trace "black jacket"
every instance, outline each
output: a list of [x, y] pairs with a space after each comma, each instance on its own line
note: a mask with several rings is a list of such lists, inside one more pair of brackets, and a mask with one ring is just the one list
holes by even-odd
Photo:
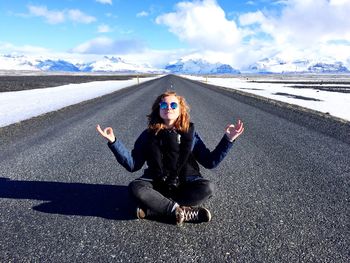
[[[157, 178], [159, 171], [162, 171], [157, 160], [161, 156], [152, 156], [150, 146], [150, 138], [152, 134], [146, 128], [137, 139], [132, 150], [130, 152], [118, 138], [114, 143], [108, 143], [109, 147], [115, 156], [118, 162], [126, 169], [130, 172], [135, 172], [141, 169], [146, 162], [147, 166], [142, 177], [152, 180]], [[213, 151], [209, 150], [204, 143], [196, 131], [193, 128], [193, 136], [192, 132], [187, 134], [192, 138], [187, 142], [191, 144], [190, 153], [181, 170], [181, 175], [187, 178], [193, 176], [200, 176], [198, 163], [204, 167], [210, 169], [215, 168], [224, 158], [232, 147], [233, 143], [229, 141], [225, 135], [222, 138], [219, 143]], [[186, 159], [186, 155], [179, 155], [179, 157]], [[182, 162], [179, 158], [175, 164], [182, 163]]]
[[149, 167], [147, 170], [147, 174], [149, 174], [155, 178], [176, 185], [181, 181], [185, 180], [186, 175], [196, 175], [200, 176], [199, 167], [193, 156], [191, 151], [194, 137], [194, 126], [191, 122], [189, 132], [179, 132], [174, 129], [170, 130], [163, 129], [156, 134], [152, 131], [149, 131], [149, 150], [148, 163]]

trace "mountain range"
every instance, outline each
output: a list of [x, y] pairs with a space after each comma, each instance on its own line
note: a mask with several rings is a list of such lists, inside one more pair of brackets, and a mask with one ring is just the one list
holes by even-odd
[[[203, 59], [187, 59], [181, 58], [164, 66], [164, 68], [155, 68], [147, 64], [137, 64], [128, 62], [119, 57], [111, 57], [105, 56], [98, 60], [86, 63], [74, 63], [67, 60], [59, 59], [55, 60], [42, 58], [33, 58], [22, 55], [0, 55], [0, 70], [19, 70], [38, 71], [61, 72], [104, 72], [127, 73], [162, 73], [185, 74], [241, 74], [240, 70], [234, 68], [230, 65], [221, 63], [211, 63]], [[242, 70], [247, 73], [350, 73], [349, 69], [341, 62], [329, 59], [325, 60], [315, 60], [303, 59], [288, 61], [281, 58], [275, 57], [262, 59]]]
[[247, 71], [253, 73], [350, 73], [349, 69], [341, 62], [330, 59], [317, 60], [305, 59], [294, 60], [290, 61], [282, 59], [276, 56], [277, 57], [263, 59], [249, 66]]
[[91, 62], [85, 63], [75, 63], [65, 60], [60, 59], [56, 60], [41, 58], [32, 58], [27, 56], [21, 55], [2, 55], [0, 58], [0, 70], [26, 70], [30, 71], [69, 72], [109, 72], [132, 73], [159, 73], [164, 72], [164, 70], [151, 67], [150, 65], [138, 64], [129, 63], [118, 57], [112, 57], [104, 56], [99, 60]]
[[186, 60], [184, 59], [180, 59], [176, 61], [169, 64], [165, 66], [165, 70], [172, 73], [177, 74], [233, 74], [238, 74], [241, 72], [238, 70], [233, 68], [229, 65], [228, 64], [216, 63], [210, 63], [202, 59], [190, 59]]

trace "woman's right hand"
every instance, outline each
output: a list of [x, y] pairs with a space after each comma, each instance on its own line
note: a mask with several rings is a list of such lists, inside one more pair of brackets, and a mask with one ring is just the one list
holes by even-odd
[[108, 127], [103, 130], [101, 129], [100, 125], [97, 125], [96, 130], [97, 128], [97, 130], [100, 134], [102, 136], [105, 138], [111, 143], [115, 142], [116, 138], [114, 134], [113, 129], [110, 127]]

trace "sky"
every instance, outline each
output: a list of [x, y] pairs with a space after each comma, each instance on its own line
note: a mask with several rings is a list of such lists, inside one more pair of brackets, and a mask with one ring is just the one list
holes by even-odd
[[350, 0], [192, 0], [178, 1], [146, 0], [140, 1], [118, 0], [64, 0], [56, 1], [34, 0], [18, 0], [14, 1], [0, 0], [0, 54], [20, 54], [56, 58], [69, 59], [74, 62], [88, 62], [99, 58], [104, 55], [121, 57], [132, 62], [148, 63], [153, 66], [160, 67], [178, 58], [202, 58], [212, 62], [228, 63], [235, 68], [240, 69], [267, 57], [277, 56], [285, 60], [312, 59], [335, 60], [343, 62], [346, 66], [350, 67], [350, 11]]
[[[135, 84], [137, 83], [137, 78], [129, 80], [111, 81], [97, 81], [88, 83], [76, 84], [70, 84], [56, 87], [10, 92], [0, 92], [0, 127], [2, 127], [46, 113], [60, 109], [67, 106], [98, 97]], [[313, 88], [292, 88], [285, 84], [271, 83], [255, 83], [249, 82], [242, 78], [207, 78], [191, 76], [182, 76], [207, 83], [251, 93], [264, 97], [297, 105], [332, 115], [350, 122], [350, 113], [349, 109], [350, 101], [350, 96], [344, 96], [344, 93], [324, 91]], [[139, 81], [143, 82], [160, 77], [140, 78]], [[282, 90], [285, 95], [280, 95]]]

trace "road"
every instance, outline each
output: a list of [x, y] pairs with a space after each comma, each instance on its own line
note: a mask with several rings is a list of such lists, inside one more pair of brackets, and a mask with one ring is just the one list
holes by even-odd
[[[238, 100], [215, 88], [208, 89], [204, 84], [170, 75], [148, 82], [90, 101], [4, 128], [0, 129], [0, 262], [350, 262], [349, 248], [350, 148], [347, 143], [305, 126], [255, 106]], [[214, 148], [221, 138], [225, 124], [241, 119], [245, 125], [245, 132], [235, 143], [232, 150], [220, 166], [212, 170], [201, 169], [203, 176], [212, 180], [216, 185], [216, 195], [205, 205], [213, 212], [212, 222], [203, 224], [185, 224], [182, 228], [163, 222], [134, 219], [132, 205], [127, 192], [128, 183], [141, 175], [142, 171], [131, 174], [121, 167], [95, 129], [96, 124], [113, 127], [118, 136], [130, 150], [135, 140], [147, 125], [146, 117], [156, 96], [171, 88], [186, 97], [191, 107], [191, 117], [199, 134], [210, 149]]]

